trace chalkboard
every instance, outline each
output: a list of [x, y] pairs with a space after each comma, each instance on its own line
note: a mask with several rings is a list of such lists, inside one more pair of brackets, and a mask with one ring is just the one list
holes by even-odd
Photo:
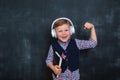
[[91, 22], [95, 25], [97, 35], [98, 39], [98, 45], [93, 49], [85, 50], [81, 51], [80, 58], [80, 68], [81, 80], [120, 80], [120, 25], [120, 1], [118, 0], [84, 0], [0, 0], [0, 80], [52, 80], [51, 72], [50, 70], [46, 65], [45, 61], [49, 47], [49, 46], [54, 39], [51, 36], [50, 28], [53, 20], [59, 17], [67, 17], [71, 19], [75, 27], [76, 33], [72, 36], [79, 39], [88, 39], [89, 37], [89, 32], [83, 29], [83, 25], [86, 21]]

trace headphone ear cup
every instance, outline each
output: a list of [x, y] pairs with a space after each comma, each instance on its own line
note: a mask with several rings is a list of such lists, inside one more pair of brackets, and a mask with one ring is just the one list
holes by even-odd
[[54, 29], [53, 28], [51, 32], [53, 38], [54, 36], [56, 39], [56, 33]]
[[75, 33], [75, 30], [73, 26], [70, 26], [70, 31], [71, 35]]

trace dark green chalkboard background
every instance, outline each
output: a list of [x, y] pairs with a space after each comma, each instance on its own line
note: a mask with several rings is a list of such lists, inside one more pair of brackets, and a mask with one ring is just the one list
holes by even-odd
[[72, 36], [81, 39], [88, 39], [89, 37], [89, 31], [84, 31], [83, 28], [83, 24], [87, 21], [92, 22], [95, 26], [98, 38], [98, 44], [96, 48], [87, 50], [81, 51], [80, 58], [80, 66], [81, 80], [120, 80], [120, 1], [118, 0], [0, 0], [0, 80], [51, 80], [51, 74], [50, 70], [46, 66], [45, 61], [49, 47], [50, 43], [54, 40], [51, 36], [50, 34], [50, 30], [51, 24], [53, 20], [59, 17], [66, 17], [70, 18], [73, 22], [76, 30], [76, 34]]

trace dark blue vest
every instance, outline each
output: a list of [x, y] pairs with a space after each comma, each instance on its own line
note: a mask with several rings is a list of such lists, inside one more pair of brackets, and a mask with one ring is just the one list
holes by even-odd
[[71, 39], [66, 50], [65, 50], [60, 46], [58, 42], [53, 43], [52, 46], [54, 53], [53, 64], [55, 65], [59, 63], [59, 59], [55, 53], [56, 50], [61, 56], [64, 55], [62, 56], [66, 58], [62, 59], [62, 66], [61, 64], [62, 72], [64, 72], [67, 68], [71, 71], [74, 71], [79, 68], [79, 49], [77, 47], [76, 43], [74, 39]]

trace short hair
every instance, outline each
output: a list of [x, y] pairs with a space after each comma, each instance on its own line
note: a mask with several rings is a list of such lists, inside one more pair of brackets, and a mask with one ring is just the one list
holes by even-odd
[[54, 29], [59, 26], [62, 26], [64, 24], [69, 24], [71, 27], [71, 23], [67, 20], [63, 19], [59, 19], [61, 20], [56, 21], [53, 26], [53, 30]]

